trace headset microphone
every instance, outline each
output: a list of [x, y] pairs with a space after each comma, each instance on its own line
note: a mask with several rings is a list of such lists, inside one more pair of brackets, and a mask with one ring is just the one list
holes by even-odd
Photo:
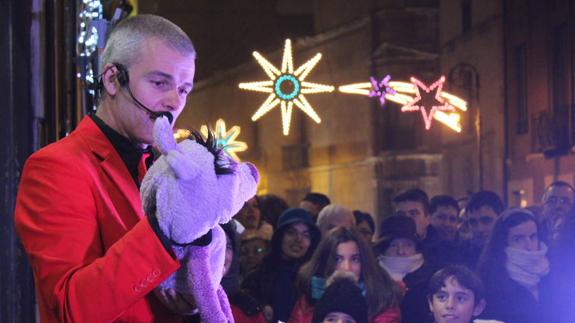
[[174, 118], [170, 112], [162, 111], [164, 112], [157, 112], [153, 111], [147, 107], [138, 100], [134, 96], [129, 86], [129, 76], [127, 70], [123, 65], [118, 63], [114, 63], [118, 71], [117, 79], [120, 85], [128, 90], [129, 95], [136, 104], [136, 106], [145, 111], [150, 117], [150, 119], [154, 120], [161, 116], [165, 116], [168, 120], [171, 125]]

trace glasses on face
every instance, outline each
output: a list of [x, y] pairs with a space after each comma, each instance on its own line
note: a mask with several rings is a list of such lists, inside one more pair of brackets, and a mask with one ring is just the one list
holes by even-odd
[[567, 197], [550, 196], [545, 202], [545, 204], [549, 204], [558, 205], [556, 204], [565, 205], [569, 205], [571, 204], [571, 200]]
[[494, 220], [494, 218], [487, 216], [483, 216], [478, 219], [474, 218], [469, 219], [468, 222], [471, 227], [476, 227], [480, 224], [486, 226], [491, 224]]

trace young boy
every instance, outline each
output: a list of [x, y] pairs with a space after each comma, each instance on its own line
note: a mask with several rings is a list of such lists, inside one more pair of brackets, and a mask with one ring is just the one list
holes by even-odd
[[462, 266], [447, 266], [434, 274], [429, 283], [428, 302], [430, 310], [433, 314], [436, 323], [472, 323], [472, 317], [480, 315], [484, 309], [486, 304], [484, 297], [484, 289], [481, 280], [470, 270], [466, 267]]

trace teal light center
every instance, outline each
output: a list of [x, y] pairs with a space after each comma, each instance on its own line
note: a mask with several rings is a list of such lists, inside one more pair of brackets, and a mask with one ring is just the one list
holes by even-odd
[[[298, 96], [300, 92], [300, 83], [297, 78], [290, 74], [283, 74], [276, 79], [274, 87], [276, 95], [283, 100], [291, 100]], [[290, 82], [293, 89], [290, 93], [284, 93], [281, 87], [284, 82]]]

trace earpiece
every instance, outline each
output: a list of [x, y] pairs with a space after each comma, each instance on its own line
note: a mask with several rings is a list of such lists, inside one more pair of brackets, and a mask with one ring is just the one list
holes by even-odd
[[129, 83], [129, 75], [127, 70], [125, 66], [119, 63], [113, 63], [117, 70], [117, 79], [120, 85], [120, 86], [124, 87], [128, 85]]

